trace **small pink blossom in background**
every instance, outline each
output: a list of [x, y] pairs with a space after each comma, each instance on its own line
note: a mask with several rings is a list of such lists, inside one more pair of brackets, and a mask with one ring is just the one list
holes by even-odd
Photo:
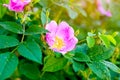
[[110, 1], [110, 0], [106, 0], [106, 1], [109, 5]]
[[[109, 10], [105, 10], [102, 4], [102, 0], [97, 0], [97, 7], [100, 13], [109, 17], [113, 16], [112, 15], [110, 11]], [[110, 0], [106, 0], [106, 3], [109, 4], [110, 2]]]
[[78, 41], [78, 40], [74, 35], [74, 31], [72, 27], [71, 27], [65, 22], [64, 21], [62, 22], [58, 25], [57, 24], [55, 21], [52, 21], [45, 26], [47, 27], [45, 27], [48, 31], [46, 34], [46, 41], [50, 47], [50, 49], [55, 50], [53, 51], [59, 52], [63, 54], [67, 53], [69, 51], [73, 50], [75, 47]]
[[31, 0], [10, 0], [9, 4], [3, 4], [3, 6], [7, 7], [9, 10], [17, 12], [22, 12], [23, 11], [25, 6], [31, 2]]

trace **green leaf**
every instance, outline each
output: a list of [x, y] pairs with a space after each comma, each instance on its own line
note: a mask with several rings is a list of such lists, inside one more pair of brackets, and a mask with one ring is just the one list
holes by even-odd
[[0, 35], [4, 34], [5, 35], [10, 32], [8, 32], [8, 31], [1, 27], [0, 28]]
[[103, 60], [110, 58], [113, 54], [115, 49], [113, 46], [111, 46], [108, 48], [107, 48], [102, 45], [95, 45], [95, 46], [89, 49], [88, 52], [89, 55], [91, 59], [91, 60], [95, 61], [94, 60], [98, 61]]
[[85, 66], [83, 64], [76, 61], [71, 62], [74, 64], [72, 66], [74, 71], [77, 72], [80, 70], [84, 70]]
[[24, 43], [20, 45], [19, 44], [18, 51], [20, 54], [21, 55], [26, 58], [28, 59], [36, 62], [42, 64], [42, 53], [40, 48], [38, 44], [34, 41], [28, 41]]
[[[51, 0], [52, 2], [59, 6], [64, 7], [67, 11], [70, 18], [73, 19], [77, 18], [78, 14], [78, 10], [75, 8], [76, 7], [72, 5], [72, 8], [71, 5], [67, 4], [69, 3], [69, 0], [66, 0], [62, 1], [62, 5], [60, 0], [54, 1], [56, 0]], [[84, 11], [80, 12], [83, 13], [83, 12]]]
[[31, 26], [33, 27], [28, 28], [25, 33], [25, 35], [30, 35], [39, 34], [46, 33], [48, 31], [44, 29], [44, 28], [36, 26]]
[[120, 68], [116, 66], [116, 65], [112, 63], [107, 61], [105, 61], [101, 62], [112, 70], [118, 73], [120, 73]]
[[115, 46], [116, 44], [116, 40], [112, 37], [114, 36], [108, 35], [107, 36], [108, 40], [114, 44]]
[[62, 80], [60, 79], [61, 77], [60, 78], [53, 73], [52, 74], [47, 72], [45, 72], [45, 74], [38, 80], [59, 80], [57, 79]]
[[47, 22], [48, 20], [48, 16], [46, 14], [46, 10], [44, 9], [42, 9], [41, 14], [41, 19], [43, 27]]
[[72, 51], [71, 51], [73, 54], [81, 52], [81, 53], [86, 54], [87, 54], [88, 47], [86, 43], [85, 44], [77, 45], [75, 49]]
[[117, 33], [119, 34], [115, 36], [115, 39], [117, 43], [117, 45], [120, 44], [120, 33]]
[[93, 62], [91, 63], [87, 63], [87, 64], [92, 71], [100, 78], [104, 80], [110, 80], [111, 76], [109, 71], [107, 67], [100, 62]]
[[113, 32], [112, 37], [115, 37], [120, 33], [116, 31], [117, 32]]
[[92, 37], [87, 36], [87, 43], [89, 48], [93, 47], [95, 43], [95, 39]]
[[82, 8], [77, 7], [80, 13], [85, 17], [87, 17], [87, 15], [86, 11]]
[[53, 72], [63, 69], [64, 67], [67, 63], [67, 59], [63, 58], [61, 58], [49, 57], [45, 63], [43, 69], [43, 71]]
[[101, 34], [100, 36], [99, 34], [99, 37], [107, 48], [108, 47], [110, 46], [110, 42], [106, 35]]
[[2, 18], [6, 12], [7, 10], [8, 9], [1, 4], [9, 3], [8, 2], [8, 0], [0, 0], [0, 18]]
[[1, 49], [7, 48], [15, 46], [19, 44], [19, 41], [17, 39], [10, 36], [0, 35], [0, 49]]
[[73, 57], [72, 58], [77, 61], [84, 62], [86, 62], [91, 61], [88, 55], [87, 56], [87, 52], [88, 48], [86, 44], [81, 44], [83, 45], [77, 45], [75, 49], [72, 51], [70, 52], [74, 55], [72, 55]]
[[66, 8], [71, 19], [75, 19], [78, 15], [78, 13], [70, 8], [67, 4], [65, 7]]
[[1, 53], [0, 56], [0, 80], [4, 80], [12, 75], [12, 74], [15, 70], [18, 64], [18, 58], [13, 54], [9, 52], [5, 52], [7, 53]]
[[74, 75], [74, 72], [72, 66], [71, 68], [69, 61], [66, 66], [65, 66], [63, 71], [67, 74], [70, 75]]
[[84, 62], [90, 62], [91, 61], [89, 57], [89, 56], [86, 55], [86, 54], [79, 52], [80, 53], [75, 53], [75, 56], [73, 56], [73, 59], [77, 61]]
[[33, 3], [35, 4], [41, 1], [42, 0], [35, 0]]
[[15, 33], [22, 34], [23, 32], [23, 30], [21, 26], [14, 22], [11, 22], [7, 21], [5, 22], [0, 22], [0, 26], [7, 30]]
[[26, 62], [22, 63], [21, 63], [19, 67], [19, 70], [21, 74], [23, 74], [30, 79], [38, 80], [37, 79], [39, 78], [40, 74], [39, 67], [38, 69], [37, 65], [30, 63], [32, 64], [28, 63], [24, 63]]
[[88, 32], [88, 36], [92, 37], [96, 35], [97, 34], [91, 33], [93, 32]]

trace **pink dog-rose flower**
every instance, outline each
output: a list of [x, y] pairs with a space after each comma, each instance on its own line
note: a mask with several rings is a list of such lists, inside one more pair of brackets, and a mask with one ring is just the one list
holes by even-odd
[[[97, 0], [97, 5], [98, 11], [102, 14], [107, 16], [110, 17], [112, 16], [111, 12], [109, 10], [105, 10], [102, 3], [102, 0]], [[110, 2], [110, 0], [105, 0], [108, 5]]]
[[45, 28], [47, 28], [45, 29], [49, 31], [46, 33], [46, 41], [50, 47], [50, 49], [55, 50], [53, 51], [59, 52], [63, 54], [67, 53], [69, 51], [73, 50], [75, 47], [78, 41], [78, 40], [74, 35], [74, 31], [72, 27], [71, 27], [65, 22], [64, 21], [62, 22], [58, 25], [57, 24], [55, 21], [51, 21], [51, 22], [47, 24]]
[[9, 10], [17, 12], [22, 12], [23, 11], [25, 6], [31, 2], [31, 0], [10, 0], [9, 4], [3, 4], [3, 6], [7, 7]]

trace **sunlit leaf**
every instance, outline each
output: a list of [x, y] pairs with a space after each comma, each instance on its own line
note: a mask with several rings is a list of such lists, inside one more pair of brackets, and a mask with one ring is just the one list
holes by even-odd
[[101, 34], [100, 36], [99, 34], [99, 37], [107, 48], [108, 47], [110, 46], [110, 42], [106, 35]]
[[90, 32], [88, 32], [88, 36], [92, 37], [96, 35], [97, 34], [94, 34]]
[[75, 19], [78, 15], [78, 13], [70, 8], [70, 7], [66, 5], [65, 8], [66, 8], [71, 19]]
[[48, 59], [47, 60], [44, 65], [43, 70], [44, 71], [53, 72], [63, 69], [64, 67], [67, 63], [67, 59], [63, 58], [62, 58], [48, 57], [50, 58]]
[[50, 20], [49, 16], [49, 12], [44, 9], [42, 9], [41, 14], [41, 21], [43, 26], [45, 26], [45, 24], [47, 24]]
[[88, 35], [87, 39], [87, 43], [89, 48], [93, 47], [95, 43], [95, 39], [93, 37], [89, 37]]
[[107, 37], [111, 43], [112, 42], [115, 46], [116, 44], [116, 40], [112, 37], [114, 36], [108, 35], [107, 36]]
[[0, 0], [0, 18], [2, 18], [6, 12], [7, 10], [8, 9], [1, 4], [4, 4], [6, 3], [7, 4], [9, 0]]

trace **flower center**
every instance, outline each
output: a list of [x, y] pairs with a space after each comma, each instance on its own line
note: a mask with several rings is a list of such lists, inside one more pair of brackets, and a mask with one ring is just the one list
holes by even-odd
[[53, 48], [57, 48], [59, 50], [65, 45], [62, 39], [57, 36], [55, 37], [55, 41], [52, 47]]

